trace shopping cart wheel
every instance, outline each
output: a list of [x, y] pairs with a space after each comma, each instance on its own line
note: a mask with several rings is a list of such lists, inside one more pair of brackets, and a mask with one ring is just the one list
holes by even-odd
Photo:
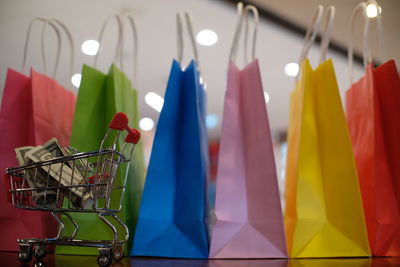
[[102, 267], [106, 267], [110, 265], [111, 265], [112, 261], [112, 248], [99, 248], [99, 255], [97, 259], [98, 264]]
[[32, 245], [26, 244], [21, 244], [19, 245], [20, 249], [18, 256], [19, 260], [23, 263], [27, 263], [31, 261], [32, 257]]
[[113, 253], [113, 259], [116, 261], [120, 261], [124, 256], [123, 245], [121, 244], [119, 244], [114, 246], [112, 251]]
[[37, 243], [34, 248], [33, 252], [33, 256], [37, 259], [39, 260], [44, 258], [46, 254], [46, 245], [44, 244]]

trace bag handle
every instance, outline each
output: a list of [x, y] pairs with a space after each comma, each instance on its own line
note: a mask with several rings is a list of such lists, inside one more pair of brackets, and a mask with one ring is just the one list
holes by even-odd
[[[183, 17], [182, 19], [183, 14], [177, 13], [176, 17], [177, 33], [177, 60], [180, 65], [182, 64], [183, 56], [184, 52], [183, 37], [183, 22], [182, 24]], [[184, 18], [186, 22], [186, 25], [188, 32], [194, 55], [194, 59], [196, 60], [197, 64], [197, 69], [200, 74], [200, 65], [197, 46], [195, 41], [194, 34], [191, 17], [186, 11], [184, 14]]]
[[41, 17], [37, 17], [37, 18], [32, 19], [28, 27], [28, 28], [25, 40], [23, 56], [23, 60], [21, 70], [22, 74], [23, 73], [25, 69], [27, 61], [28, 46], [31, 34], [33, 24], [37, 21], [45, 23], [44, 24], [41, 33], [41, 53], [44, 72], [46, 75], [48, 74], [47, 67], [45, 50], [44, 43], [45, 26], [48, 24], [52, 27], [55, 32], [57, 36], [57, 45], [56, 60], [54, 70], [52, 75], [53, 79], [58, 69], [60, 57], [61, 45], [61, 36], [59, 30], [52, 21], [50, 21], [47, 19]]
[[321, 48], [319, 60], [319, 64], [326, 60], [327, 53], [330, 41], [331, 34], [335, 17], [335, 7], [333, 6], [329, 6], [326, 12], [328, 13], [325, 16], [325, 21], [324, 25], [323, 34], [321, 42]]
[[256, 7], [252, 5], [247, 5], [244, 9], [244, 51], [245, 49], [244, 58], [246, 64], [249, 63], [246, 51], [248, 51], [247, 47], [248, 43], [249, 20], [249, 13], [251, 12], [253, 15], [253, 24], [254, 22], [253, 36], [251, 54], [251, 61], [255, 60], [256, 42], [257, 38], [257, 34], [259, 19], [259, 15], [258, 11]]
[[114, 62], [119, 62], [122, 72], [124, 69], [123, 53], [124, 51], [124, 25], [123, 21], [125, 17], [128, 21], [132, 31], [133, 41], [133, 58], [134, 56], [133, 65], [133, 74], [131, 78], [132, 85], [136, 81], [137, 75], [137, 68], [138, 62], [137, 64], [138, 54], [138, 41], [137, 28], [134, 19], [131, 14], [125, 13], [123, 14], [116, 14], [109, 16], [103, 24], [100, 33], [99, 38], [100, 48], [95, 58], [94, 67], [97, 68], [98, 59], [99, 53], [100, 55], [102, 41], [104, 34], [105, 29], [109, 23], [111, 19], [115, 18], [117, 22], [118, 30], [118, 37], [115, 55]]
[[[134, 56], [133, 65], [132, 84], [137, 81], [138, 62], [138, 37], [136, 24], [134, 19], [131, 14], [124, 14], [128, 20], [131, 27], [133, 40], [133, 58]], [[121, 53], [121, 64], [123, 63], [122, 56], [123, 53]]]
[[108, 25], [113, 18], [116, 20], [118, 28], [118, 34], [117, 45], [115, 53], [115, 56], [113, 62], [117, 62], [119, 57], [120, 60], [122, 57], [122, 53], [121, 55], [120, 50], [122, 50], [123, 46], [123, 42], [121, 42], [123, 32], [122, 29], [122, 21], [119, 15], [118, 14], [114, 14], [108, 17], [107, 17], [103, 24], [101, 29], [100, 32], [98, 40], [99, 44], [99, 48], [98, 52], [95, 57], [94, 63], [94, 67], [97, 68], [98, 63], [98, 59], [102, 50], [102, 46], [103, 42], [102, 42], [105, 30]]
[[314, 42], [319, 30], [324, 9], [322, 5], [318, 5], [316, 12], [315, 12], [312, 20], [311, 23], [307, 29], [307, 30], [306, 34], [304, 38], [303, 45], [300, 55], [299, 62], [299, 64], [304, 61], [308, 54], [311, 47]]
[[[71, 33], [64, 23], [63, 24], [60, 20], [56, 19], [52, 18], [54, 19], [50, 19], [49, 22], [59, 26], [65, 33], [67, 37], [69, 43], [70, 49], [70, 65], [69, 72], [71, 78], [73, 74], [74, 63], [75, 55], [74, 45], [74, 41]], [[46, 27], [46, 25], [43, 26]]]
[[[320, 54], [318, 63], [320, 64], [326, 60], [327, 53], [330, 41], [330, 36], [332, 31], [335, 14], [335, 6], [330, 6], [326, 9], [321, 5], [319, 5], [313, 17], [312, 21], [307, 30], [306, 34], [304, 38], [303, 45], [300, 56], [299, 61], [299, 66], [306, 58], [311, 48], [321, 27], [322, 19], [325, 15], [324, 26], [321, 37]], [[297, 82], [300, 75], [300, 71], [295, 78]]]
[[[367, 6], [370, 4], [374, 4], [379, 9], [378, 3], [374, 0], [368, 0], [370, 1], [360, 3], [356, 6], [352, 13], [350, 24], [349, 32], [348, 47], [348, 62], [349, 76], [350, 86], [353, 82], [353, 38], [354, 26], [357, 15], [361, 12], [362, 16], [364, 20], [363, 39], [363, 63], [365, 68], [372, 60], [371, 53], [369, 45], [369, 31], [370, 27], [369, 23], [369, 19], [367, 15]], [[381, 16], [381, 12], [378, 10], [376, 19], [377, 19], [378, 36], [379, 46], [380, 51], [383, 59], [386, 59], [386, 54], [384, 40], [382, 19]]]
[[242, 2], [238, 2], [237, 7], [238, 13], [240, 17], [234, 34], [234, 38], [232, 44], [230, 52], [230, 61], [236, 61], [239, 44], [240, 35], [241, 35], [242, 28], [244, 25], [244, 58], [245, 64], [249, 63], [248, 56], [248, 45], [249, 39], [248, 41], [249, 29], [249, 13], [253, 13], [253, 21], [254, 25], [252, 42], [251, 49], [251, 61], [255, 60], [255, 56], [257, 35], [258, 26], [259, 20], [259, 16], [258, 11], [256, 7], [252, 5], [246, 5], [244, 8]]

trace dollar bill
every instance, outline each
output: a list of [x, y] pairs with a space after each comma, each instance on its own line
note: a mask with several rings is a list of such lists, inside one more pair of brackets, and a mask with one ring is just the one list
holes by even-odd
[[[94, 174], [94, 169], [91, 163], [85, 158], [81, 158], [74, 160], [75, 169], [78, 169], [81, 174], [84, 174], [81, 176], [88, 177]], [[73, 155], [78, 153], [78, 150], [74, 148], [70, 147], [65, 147], [64, 146], [63, 151], [65, 154], [66, 155]]]
[[[43, 166], [41, 168], [48, 173], [48, 179], [51, 179], [51, 183], [57, 183], [59, 187], [76, 186], [78, 187], [63, 188], [63, 192], [70, 199], [74, 206], [89, 207], [93, 202], [90, 192], [86, 192], [84, 185], [85, 179], [77, 169], [73, 167], [71, 162], [63, 163], [55, 163]], [[57, 139], [53, 138], [44, 144], [35, 147], [28, 151], [25, 156], [34, 162], [39, 162], [54, 159], [65, 156], [64, 152], [58, 143]]]
[[[57, 204], [57, 194], [56, 190], [49, 190], [44, 188], [48, 187], [45, 179], [46, 173], [40, 170], [29, 169], [31, 170], [25, 170], [23, 173], [24, 178], [22, 186], [23, 188], [26, 187], [26, 183], [29, 188], [32, 188], [32, 199], [35, 204], [35, 207], [40, 208], [48, 208], [52, 209], [56, 208]], [[33, 146], [26, 146], [15, 149], [17, 160], [20, 166], [25, 165], [32, 161], [26, 157], [26, 153], [33, 149]]]

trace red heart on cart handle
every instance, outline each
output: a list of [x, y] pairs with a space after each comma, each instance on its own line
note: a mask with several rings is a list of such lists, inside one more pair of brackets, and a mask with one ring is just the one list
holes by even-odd
[[109, 125], [110, 130], [111, 129], [118, 130], [122, 131], [123, 130], [127, 127], [128, 123], [128, 118], [126, 114], [122, 112], [119, 112], [115, 114], [112, 120]]
[[136, 129], [132, 128], [133, 129], [127, 128], [126, 129], [128, 132], [127, 137], [126, 135], [125, 142], [128, 143], [137, 144], [141, 136], [140, 132]]

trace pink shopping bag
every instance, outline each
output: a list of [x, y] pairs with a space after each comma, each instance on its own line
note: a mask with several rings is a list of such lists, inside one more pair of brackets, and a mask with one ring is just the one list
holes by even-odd
[[[63, 147], [68, 145], [70, 136], [76, 97], [74, 93], [64, 88], [51, 78], [37, 72], [32, 69], [30, 77], [9, 68], [7, 74], [0, 111], [0, 177], [4, 176], [6, 168], [18, 165], [14, 149], [20, 147], [29, 145], [34, 146], [41, 144], [53, 137], [57, 138]], [[8, 198], [6, 183], [0, 183], [0, 230], [1, 241], [0, 246], [0, 251], [19, 251], [17, 238], [33, 238], [54, 237], [57, 232], [57, 224], [49, 213], [17, 209], [12, 206]]]
[[[210, 258], [282, 258], [287, 257], [283, 221], [271, 135], [258, 61], [254, 60], [240, 71], [232, 60], [229, 65], [227, 89], [225, 99], [217, 177], [215, 212], [217, 219], [212, 232]], [[248, 6], [243, 11], [251, 10]]]

